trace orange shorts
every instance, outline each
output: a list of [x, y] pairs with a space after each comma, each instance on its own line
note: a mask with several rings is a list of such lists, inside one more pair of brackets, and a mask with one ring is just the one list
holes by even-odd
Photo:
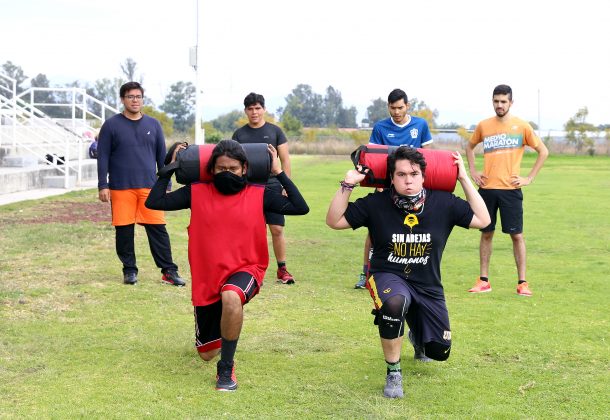
[[145, 188], [138, 189], [116, 190], [110, 190], [111, 197], [112, 221], [112, 226], [122, 226], [136, 223], [141, 224], [165, 224], [164, 212], [159, 210], [153, 210], [145, 207], [145, 202], [151, 189]]

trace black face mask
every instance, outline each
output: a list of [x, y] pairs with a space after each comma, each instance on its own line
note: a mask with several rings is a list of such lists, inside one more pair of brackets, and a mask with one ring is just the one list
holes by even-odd
[[219, 192], [225, 195], [230, 195], [235, 194], [239, 192], [244, 188], [246, 184], [246, 180], [245, 176], [240, 176], [236, 175], [229, 171], [224, 171], [213, 175], [213, 181], [215, 186]]

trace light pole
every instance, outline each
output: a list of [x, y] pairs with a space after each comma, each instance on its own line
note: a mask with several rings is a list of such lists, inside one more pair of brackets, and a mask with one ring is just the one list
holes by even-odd
[[202, 126], [202, 91], [201, 70], [202, 54], [200, 54], [200, 37], [199, 24], [201, 11], [199, 5], [200, 0], [195, 0], [196, 4], [196, 46], [191, 48], [189, 56], [190, 64], [194, 68], [196, 77], [195, 82], [195, 144], [205, 144], [205, 132]]
[[542, 136], [541, 135], [541, 131], [540, 112], [540, 89], [538, 89], [538, 104], [537, 102], [538, 110], [538, 137]]

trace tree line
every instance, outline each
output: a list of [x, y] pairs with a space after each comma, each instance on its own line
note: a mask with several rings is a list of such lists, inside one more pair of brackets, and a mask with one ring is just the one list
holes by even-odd
[[[377, 121], [388, 117], [387, 101], [380, 97], [372, 100], [360, 125], [357, 121], [357, 108], [344, 105], [341, 92], [332, 86], [328, 86], [323, 94], [315, 92], [309, 84], [298, 84], [285, 98], [286, 104], [276, 110], [275, 114], [267, 112], [267, 120], [281, 126], [288, 136], [300, 136], [303, 132], [303, 128], [357, 128], [363, 125], [373, 126]], [[167, 136], [171, 136], [174, 131], [190, 135], [194, 133], [195, 115], [195, 87], [192, 82], [178, 81], [171, 85], [161, 104], [157, 107], [150, 98], [145, 97], [144, 112], [160, 120]], [[98, 79], [92, 83], [75, 81], [59, 87], [71, 87], [82, 88], [91, 96], [115, 108], [119, 108], [118, 89], [125, 81], [136, 81], [143, 82], [143, 77], [137, 73], [137, 63], [132, 58], [128, 58], [119, 65], [120, 71], [116, 77]], [[610, 123], [596, 126], [586, 121], [589, 109], [582, 107], [564, 125], [567, 142], [574, 146], [577, 153], [585, 152], [591, 154], [595, 154], [595, 139], [601, 133], [605, 134], [606, 141], [610, 144]], [[242, 110], [233, 110], [205, 123], [206, 136], [213, 141], [230, 135], [234, 130], [247, 122]], [[458, 123], [437, 124], [438, 111], [428, 106], [424, 101], [413, 98], [410, 102], [410, 114], [424, 118], [431, 129], [456, 129], [459, 136], [465, 141], [471, 136], [468, 130]], [[18, 95], [30, 87], [50, 88], [51, 84], [46, 75], [42, 73], [30, 78], [21, 67], [8, 60], [0, 67], [4, 74], [16, 80], [16, 91]], [[34, 99], [35, 103], [47, 103], [51, 105], [38, 107], [52, 118], [71, 118], [70, 108], [53, 106], [53, 104], [70, 103], [67, 92], [38, 91]], [[6, 81], [0, 78], [0, 83], [8, 88]], [[538, 128], [534, 122], [529, 122], [534, 128]], [[543, 139], [550, 143], [550, 136]], [[29, 87], [24, 86], [29, 79]], [[95, 103], [92, 110], [97, 111]]]
[[[294, 134], [300, 133], [303, 127], [321, 127], [356, 128], [360, 126], [357, 120], [357, 107], [344, 105], [341, 92], [332, 86], [328, 86], [324, 94], [316, 93], [308, 84], [299, 84], [285, 97], [286, 105], [276, 110], [277, 117], [270, 112], [270, 118], [283, 125], [287, 132]], [[161, 111], [169, 116], [175, 130], [185, 132], [191, 130], [195, 122], [195, 88], [192, 82], [178, 81], [171, 85], [162, 103], [157, 107], [150, 98], [145, 97], [145, 105], [157, 112]], [[57, 87], [82, 88], [91, 96], [115, 108], [119, 107], [118, 88], [127, 81], [136, 81], [143, 82], [143, 77], [137, 73], [137, 63], [132, 58], [128, 58], [119, 66], [120, 74], [113, 78], [102, 78], [91, 83], [76, 81]], [[52, 86], [46, 75], [42, 73], [30, 78], [19, 65], [7, 60], [1, 67], [4, 74], [16, 80], [16, 90], [18, 95], [30, 87], [47, 88]], [[224, 133], [235, 130], [238, 121], [244, 116], [242, 110], [236, 110], [220, 116], [210, 122], [215, 129]], [[367, 116], [360, 122], [371, 125], [388, 116], [386, 101], [380, 97], [373, 100], [367, 109]], [[430, 109], [424, 102], [414, 99], [411, 104], [413, 114], [426, 118], [431, 126], [435, 126], [435, 120], [438, 115], [438, 111]], [[66, 97], [67, 93], [39, 91], [34, 98], [36, 103], [46, 103], [50, 104], [69, 103]], [[69, 118], [71, 111], [65, 108], [50, 106], [41, 106], [43, 112], [54, 118]], [[25, 86], [28, 79], [30, 86]]]
[[[92, 83], [76, 80], [67, 84], [51, 86], [51, 82], [45, 74], [40, 73], [30, 78], [20, 66], [10, 61], [3, 63], [0, 68], [4, 74], [15, 80], [16, 94], [21, 94], [29, 88], [83, 88], [87, 94], [113, 107], [119, 109], [120, 101], [118, 97], [120, 86], [128, 81], [137, 81], [143, 84], [143, 77], [138, 74], [136, 61], [128, 57], [124, 62], [119, 64], [120, 72], [116, 77], [98, 79]], [[174, 130], [185, 132], [189, 131], [195, 122], [194, 108], [195, 104], [195, 86], [190, 82], [179, 81], [171, 85], [163, 103], [157, 107], [151, 99], [145, 96], [144, 105], [144, 111], [153, 114], [164, 122], [164, 129], [169, 136]], [[36, 91], [33, 102], [41, 104], [50, 104], [47, 106], [41, 105], [37, 107], [51, 118], [71, 118], [71, 109], [54, 105], [61, 104], [69, 104], [71, 100], [68, 92], [54, 91]], [[90, 109], [99, 116], [100, 106], [96, 104], [89, 104]], [[0, 84], [9, 89], [8, 80], [0, 79]], [[29, 81], [29, 86], [25, 83]]]

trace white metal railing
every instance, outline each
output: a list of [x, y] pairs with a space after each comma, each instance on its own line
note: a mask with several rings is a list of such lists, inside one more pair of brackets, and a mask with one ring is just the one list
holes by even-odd
[[[29, 106], [18, 98], [10, 99], [0, 95], [0, 103], [2, 108], [12, 107], [12, 115], [4, 115], [3, 125], [10, 125], [13, 134], [11, 147], [15, 150], [22, 149], [42, 161], [46, 161], [64, 175], [64, 186], [68, 188], [71, 171], [77, 175], [77, 181], [81, 183], [82, 173], [82, 138], [75, 133], [57, 124], [41, 111]], [[59, 156], [64, 155], [57, 159], [53, 159], [49, 162], [47, 154]], [[78, 156], [76, 164], [72, 163], [70, 158], [74, 155]]]
[[[7, 99], [7, 101], [0, 101], [0, 126], [2, 126], [4, 118], [9, 118], [16, 119], [16, 80], [10, 77], [0, 73], [0, 96]], [[16, 135], [15, 126], [13, 125], [10, 133], [11, 143], [13, 143]], [[0, 147], [3, 143], [3, 137], [1, 132], [0, 135]], [[4, 86], [6, 84], [9, 86]]]
[[[71, 128], [75, 129], [81, 127], [90, 130], [94, 129], [89, 122], [91, 120], [101, 125], [109, 116], [119, 113], [119, 110], [107, 104], [88, 94], [84, 88], [54, 88], [32, 87], [19, 94], [18, 97], [25, 101], [32, 107], [61, 107], [70, 109], [71, 116], [69, 120]], [[64, 93], [69, 94], [65, 96], [66, 102], [36, 102], [36, 92]], [[100, 110], [97, 114], [94, 104], [98, 106]]]
[[[0, 147], [10, 137], [10, 147], [14, 150], [21, 149], [43, 161], [47, 161], [47, 154], [55, 154], [64, 158], [48, 162], [65, 176], [65, 187], [69, 187], [69, 178], [72, 172], [77, 174], [77, 183], [82, 181], [82, 159], [86, 151], [83, 147], [85, 136], [95, 130], [92, 125], [101, 125], [109, 117], [119, 112], [116, 108], [112, 107], [92, 96], [87, 94], [84, 88], [52, 88], [32, 87], [19, 94], [16, 93], [16, 80], [0, 73], [0, 99]], [[70, 109], [70, 118], [51, 118], [38, 107], [66, 107]], [[62, 93], [58, 95], [53, 95], [53, 101], [48, 102], [36, 101], [36, 92]], [[76, 157], [76, 163], [71, 161]]]

